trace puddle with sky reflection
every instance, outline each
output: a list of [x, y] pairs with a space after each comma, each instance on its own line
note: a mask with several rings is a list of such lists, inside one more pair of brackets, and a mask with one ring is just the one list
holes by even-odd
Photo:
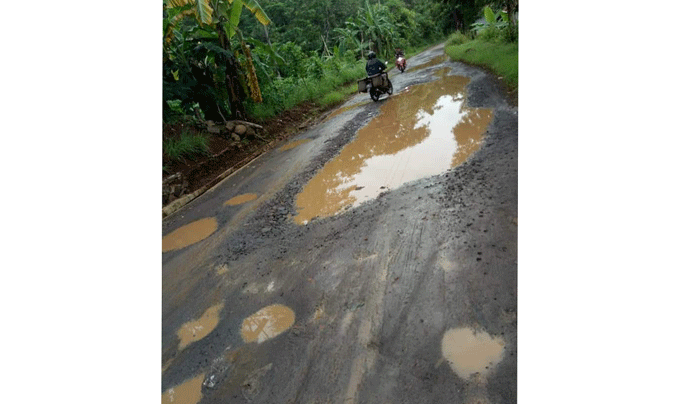
[[327, 163], [306, 185], [295, 201], [298, 213], [293, 220], [298, 224], [304, 224], [316, 217], [326, 217], [375, 198], [382, 192], [396, 188], [408, 182], [439, 174], [462, 163], [481, 146], [482, 136], [494, 115], [491, 109], [471, 108], [466, 105], [466, 86], [470, 79], [462, 76], [447, 76], [448, 67], [437, 72], [440, 79], [433, 82], [416, 85], [403, 90], [383, 103], [379, 114], [357, 133], [355, 139], [344, 148], [337, 157]]

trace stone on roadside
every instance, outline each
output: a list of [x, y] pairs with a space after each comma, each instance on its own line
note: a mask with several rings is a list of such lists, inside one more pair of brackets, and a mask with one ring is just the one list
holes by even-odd
[[247, 126], [243, 125], [240, 124], [235, 126], [234, 131], [236, 134], [241, 135], [245, 134], [247, 130]]

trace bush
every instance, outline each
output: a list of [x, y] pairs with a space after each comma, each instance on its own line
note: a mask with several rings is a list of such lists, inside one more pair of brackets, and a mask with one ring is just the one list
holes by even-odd
[[451, 34], [446, 43], [446, 46], [457, 45], [463, 44], [464, 43], [468, 40], [466, 36], [462, 33], [458, 31], [457, 31], [452, 34]]
[[500, 30], [494, 26], [488, 26], [480, 32], [477, 38], [482, 40], [491, 42], [497, 40], [500, 34]]
[[204, 154], [209, 152], [208, 137], [202, 134], [192, 134], [185, 130], [178, 139], [166, 139], [163, 144], [164, 148], [164, 154], [169, 158], [173, 160], [182, 160], [186, 157], [192, 157], [198, 154]]

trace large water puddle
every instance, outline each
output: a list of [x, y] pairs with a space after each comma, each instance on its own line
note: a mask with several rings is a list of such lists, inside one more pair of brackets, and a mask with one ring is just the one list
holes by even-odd
[[257, 198], [257, 195], [253, 193], [246, 193], [248, 194], [244, 194], [236, 196], [226, 201], [224, 205], [232, 206], [242, 204], [253, 200]]
[[313, 139], [302, 139], [286, 144], [279, 149], [281, 151], [286, 151], [294, 148], [308, 142], [312, 140]]
[[492, 109], [467, 108], [465, 87], [470, 78], [459, 76], [446, 76], [447, 68], [438, 72], [441, 79], [402, 90], [400, 94], [392, 97], [381, 106], [380, 113], [356, 134], [356, 138], [344, 148], [338, 156], [329, 162], [306, 185], [296, 200], [298, 215], [293, 218], [297, 224], [305, 224], [313, 218], [331, 216], [351, 206], [356, 206], [378, 196], [381, 192], [421, 178], [439, 174], [462, 163], [481, 146], [482, 136], [493, 116]]
[[179, 347], [180, 350], [194, 342], [202, 339], [210, 333], [217, 325], [219, 321], [219, 314], [224, 305], [222, 303], [207, 309], [199, 319], [188, 322], [181, 326], [177, 333], [180, 340]]
[[466, 380], [473, 374], [478, 373], [485, 376], [502, 358], [505, 344], [501, 338], [497, 337], [493, 338], [487, 333], [483, 331], [476, 331], [470, 328], [449, 329], [443, 336], [442, 345], [442, 354], [449, 364], [454, 372], [461, 378]]
[[186, 381], [180, 385], [169, 389], [162, 394], [162, 404], [196, 404], [202, 399], [202, 385], [205, 375], [204, 373]]
[[212, 234], [217, 228], [217, 222], [215, 218], [204, 218], [181, 227], [163, 237], [162, 242], [162, 250], [165, 252], [176, 250], [189, 246], [206, 238]]
[[276, 304], [265, 307], [247, 318], [243, 321], [241, 329], [241, 334], [245, 343], [254, 342], [261, 343], [282, 333], [292, 326], [295, 321], [295, 315], [292, 309], [286, 306], [278, 304]]

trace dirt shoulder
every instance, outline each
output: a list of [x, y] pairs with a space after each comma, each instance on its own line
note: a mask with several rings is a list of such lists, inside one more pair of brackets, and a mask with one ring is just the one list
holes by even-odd
[[235, 141], [229, 134], [221, 133], [217, 134], [211, 133], [201, 124], [197, 125], [193, 122], [163, 123], [162, 133], [164, 142], [169, 139], [176, 139], [185, 131], [204, 134], [209, 137], [209, 153], [192, 156], [177, 160], [170, 159], [163, 153], [162, 157], [163, 167], [162, 179], [163, 183], [162, 203], [164, 207], [181, 198], [203, 189], [210, 188], [232, 171], [243, 166], [255, 158], [307, 127], [321, 120], [333, 106], [323, 106], [310, 102], [305, 102], [290, 109], [271, 119], [261, 122], [250, 121], [250, 123], [259, 125], [264, 129], [255, 131], [260, 135], [242, 135], [240, 141]]

